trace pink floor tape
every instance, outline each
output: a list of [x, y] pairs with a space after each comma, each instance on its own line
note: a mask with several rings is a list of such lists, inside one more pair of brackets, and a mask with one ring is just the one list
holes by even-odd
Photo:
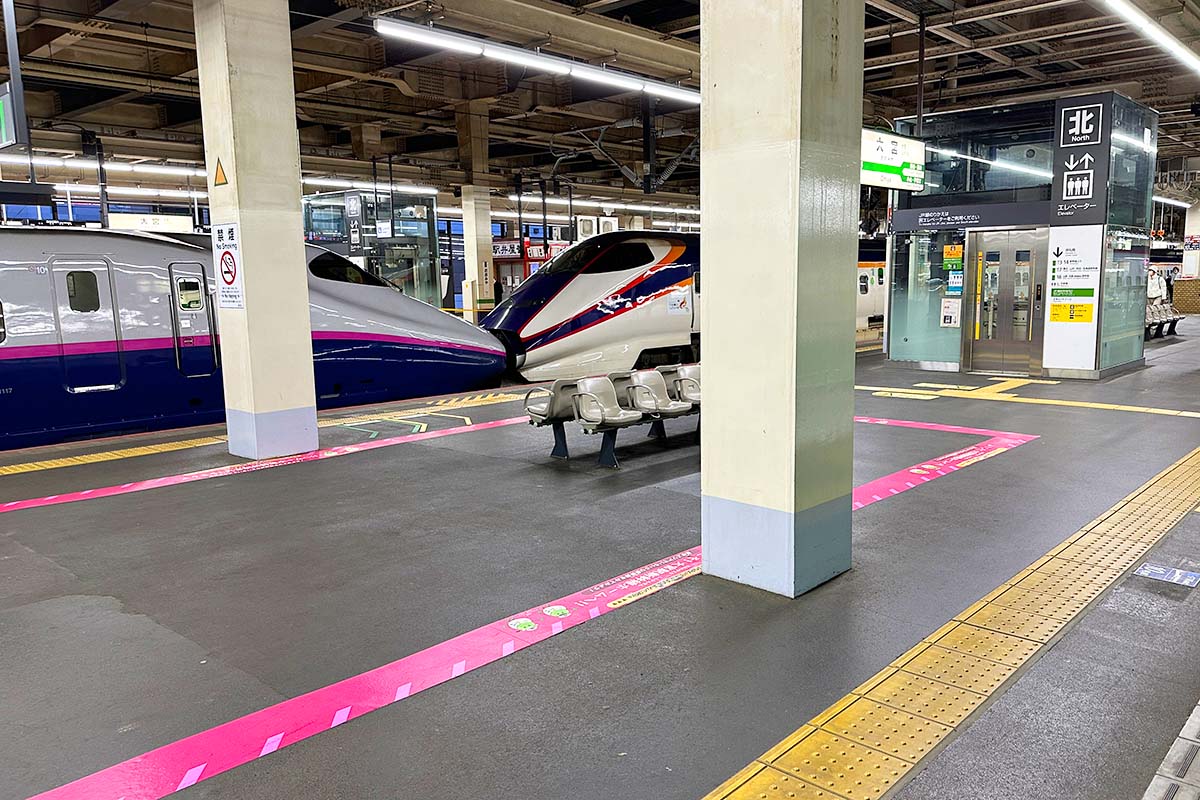
[[527, 416], [499, 420], [381, 439], [356, 444], [333, 447], [293, 456], [261, 460], [187, 473], [165, 476], [118, 485], [4, 503], [0, 503], [0, 513], [51, 506], [158, 489], [211, 479], [255, 472], [279, 467], [316, 461], [403, 444], [528, 422]]
[[[646, 565], [573, 594], [499, 620], [383, 666], [261, 710], [159, 748], [37, 796], [30, 800], [155, 800], [229, 770], [479, 668], [700, 573], [701, 547], [695, 547]], [[870, 482], [854, 490], [853, 507], [859, 509], [1035, 439], [1027, 435], [929, 423], [857, 417], [856, 422], [987, 436], [987, 440]], [[524, 417], [334, 449], [340, 455], [395, 443], [522, 422]], [[312, 454], [306, 460], [329, 457]]]
[[670, 556], [568, 596], [497, 621], [378, 668], [275, 705], [157, 749], [35, 797], [42, 800], [153, 800], [221, 773], [478, 668], [699, 573], [701, 560], [699, 547]]

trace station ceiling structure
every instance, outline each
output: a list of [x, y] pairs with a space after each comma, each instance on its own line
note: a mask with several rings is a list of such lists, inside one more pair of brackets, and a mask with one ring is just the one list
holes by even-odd
[[[700, 86], [699, 0], [294, 0], [290, 4], [298, 120], [305, 176], [366, 178], [373, 158], [391, 160], [394, 179], [445, 190], [465, 182], [455, 115], [467, 101], [483, 101], [488, 113], [489, 173], [475, 180], [506, 194], [518, 174], [531, 181], [553, 177], [570, 183], [580, 197], [646, 200], [634, 178], [645, 169], [642, 118], [648, 112], [653, 120], [658, 175], [671, 166], [654, 202], [694, 206], [699, 191], [699, 108], [693, 103], [661, 96], [648, 103], [641, 91], [376, 33], [374, 17], [387, 17], [605, 69], [620, 70], [690, 90]], [[866, 126], [915, 113], [921, 52], [918, 31], [924, 24], [924, 102], [926, 112], [949, 111], [1112, 88], [1162, 111], [1160, 158], [1200, 156], [1200, 74], [1139, 32], [1115, 7], [1126, 0], [867, 0], [863, 113]], [[110, 155], [132, 161], [202, 168], [201, 118], [191, 4], [177, 0], [18, 0], [19, 37], [34, 147], [45, 156], [79, 153], [81, 128], [100, 134]], [[1185, 43], [1200, 41], [1200, 4], [1195, 0], [1127, 0]], [[93, 180], [66, 167], [40, 167], [39, 180]], [[162, 175], [154, 185], [203, 189], [203, 177]]]

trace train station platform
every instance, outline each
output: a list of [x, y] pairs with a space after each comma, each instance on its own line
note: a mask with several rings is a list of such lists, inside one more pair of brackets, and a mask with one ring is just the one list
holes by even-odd
[[77, 443], [0, 456], [0, 672], [5, 690], [0, 796], [116, 800], [166, 796], [226, 798], [568, 797], [662, 798], [739, 797], [1108, 799], [1142, 797], [1200, 698], [1200, 615], [1188, 575], [1200, 567], [1200, 327], [1190, 318], [1175, 339], [1147, 343], [1147, 367], [1097, 382], [1047, 382], [973, 375], [933, 376], [868, 356], [857, 367], [853, 570], [793, 601], [699, 574], [699, 457], [694, 418], [668, 422], [665, 443], [622, 432], [619, 472], [595, 466], [599, 440], [570, 429], [571, 461], [550, 460], [551, 433], [525, 425], [520, 388], [338, 411], [321, 416], [321, 450], [304, 456], [248, 463], [227, 454], [219, 427]]

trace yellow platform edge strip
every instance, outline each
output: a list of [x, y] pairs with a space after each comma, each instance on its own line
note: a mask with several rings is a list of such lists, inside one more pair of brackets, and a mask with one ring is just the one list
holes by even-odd
[[[0, 477], [76, 466], [87, 465], [196, 448], [224, 443], [228, 439], [224, 436], [208, 436], [78, 455], [66, 456], [7, 465], [0, 465]], [[400, 422], [415, 416], [435, 415], [450, 410], [498, 404], [523, 399], [524, 393], [492, 393], [444, 399], [427, 406], [342, 417], [332, 416], [318, 421], [318, 427], [323, 428], [373, 422]]]
[[1164, 470], [934, 632], [705, 796], [705, 800], [749, 800], [820, 797], [850, 800], [881, 800], [898, 789], [1008, 688], [1117, 582], [1126, 576], [1171, 528], [1200, 505], [1200, 451], [1199, 447]]

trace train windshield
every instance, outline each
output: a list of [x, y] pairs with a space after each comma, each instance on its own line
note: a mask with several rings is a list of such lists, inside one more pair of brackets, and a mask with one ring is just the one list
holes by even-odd
[[349, 260], [335, 254], [326, 252], [317, 256], [309, 262], [309, 270], [314, 276], [327, 280], [377, 287], [386, 287], [395, 288], [388, 282], [374, 275], [359, 267]]
[[588, 274], [623, 271], [648, 265], [654, 261], [653, 252], [647, 243], [640, 241], [619, 241], [614, 243], [601, 241], [583, 243], [567, 250], [547, 264], [542, 271], [549, 274], [586, 272]]

